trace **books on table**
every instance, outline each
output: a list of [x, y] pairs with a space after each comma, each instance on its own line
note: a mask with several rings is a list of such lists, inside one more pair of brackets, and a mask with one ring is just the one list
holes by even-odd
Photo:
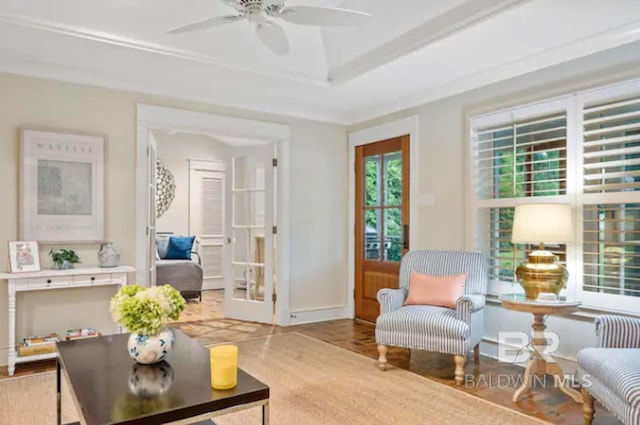
[[[60, 341], [60, 339], [56, 333], [51, 333], [49, 334], [41, 335], [24, 338], [22, 342], [18, 346], [18, 356], [29, 356], [53, 353], [57, 352], [56, 343]], [[93, 328], [79, 328], [67, 330], [65, 340], [69, 341], [96, 337], [102, 335]]]
[[59, 340], [57, 333], [52, 333], [45, 335], [28, 337], [23, 339], [23, 344], [28, 347], [36, 346], [49, 345], [55, 345]]
[[19, 344], [18, 349], [18, 356], [29, 356], [47, 354], [56, 352], [56, 344], [59, 340], [57, 333], [50, 333], [50, 334], [27, 337], [23, 339], [22, 343]]
[[92, 328], [80, 328], [76, 329], [68, 330], [66, 334], [66, 340], [68, 341], [82, 339], [91, 338], [95, 337], [100, 336], [99, 332]]

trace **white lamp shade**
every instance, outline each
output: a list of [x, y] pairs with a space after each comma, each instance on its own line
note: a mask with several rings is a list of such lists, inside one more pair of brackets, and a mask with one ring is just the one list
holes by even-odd
[[567, 205], [559, 204], [528, 204], [516, 206], [512, 231], [512, 243], [529, 243], [533, 244], [544, 243], [564, 243], [570, 241], [573, 237], [573, 232], [571, 208]]

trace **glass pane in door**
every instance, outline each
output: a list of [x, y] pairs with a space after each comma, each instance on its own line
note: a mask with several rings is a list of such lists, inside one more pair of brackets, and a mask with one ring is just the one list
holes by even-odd
[[386, 208], [384, 211], [384, 224], [385, 228], [384, 235], [384, 260], [398, 262], [402, 259], [402, 208]]
[[403, 246], [403, 219], [402, 215], [403, 193], [403, 163], [401, 150], [387, 153], [371, 155], [364, 158], [364, 259], [373, 260], [399, 262], [402, 256]]
[[233, 285], [233, 299], [247, 299], [247, 291], [249, 276], [249, 272], [246, 264], [242, 264], [234, 263], [232, 267]]
[[232, 244], [234, 275], [234, 285], [233, 298], [242, 300], [264, 302], [265, 271], [265, 215], [266, 211], [265, 194], [265, 176], [264, 159], [261, 163], [259, 158], [253, 158], [246, 156], [234, 157], [233, 164], [233, 187], [232, 194], [233, 233]]
[[364, 236], [364, 258], [371, 260], [380, 260], [382, 257], [382, 232], [381, 209], [375, 208], [377, 209], [366, 209], [364, 212], [365, 217]]
[[392, 153], [384, 154], [383, 158], [384, 178], [384, 206], [398, 206], [402, 205], [402, 152], [394, 152]]
[[365, 206], [379, 206], [381, 200], [380, 191], [381, 193], [380, 164], [381, 155], [374, 155], [365, 158], [364, 169], [364, 188]]

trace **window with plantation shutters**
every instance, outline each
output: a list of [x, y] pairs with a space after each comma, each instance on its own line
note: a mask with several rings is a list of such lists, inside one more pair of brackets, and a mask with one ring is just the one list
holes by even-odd
[[589, 95], [582, 106], [582, 277], [579, 293], [587, 300], [611, 300], [618, 308], [635, 304], [640, 306], [640, 87], [627, 86], [611, 90], [603, 89]]
[[584, 193], [608, 193], [640, 190], [640, 96], [620, 100], [596, 102], [585, 106], [583, 120], [583, 160], [584, 178], [583, 185]]
[[478, 165], [478, 192], [482, 199], [493, 199], [557, 195], [566, 193], [566, 151], [567, 125], [566, 114], [562, 112], [479, 129], [475, 131]]
[[588, 292], [640, 297], [640, 204], [600, 204], [598, 205], [585, 205], [583, 209], [583, 263], [584, 271], [583, 290]]
[[571, 205], [575, 212], [574, 238], [565, 245], [548, 246], [558, 261], [566, 264], [571, 276], [564, 295], [577, 297], [587, 307], [626, 311], [640, 311], [640, 79], [582, 92], [471, 118], [470, 123], [470, 205], [475, 248], [484, 251], [490, 262], [491, 292], [497, 294], [514, 287], [514, 269], [526, 259], [533, 246], [513, 245], [511, 241], [514, 207], [518, 204], [556, 202]]
[[[528, 245], [515, 245], [510, 242], [515, 206], [529, 199], [564, 197], [567, 192], [567, 111], [553, 104], [548, 110], [522, 111], [518, 114], [510, 113], [500, 114], [487, 122], [472, 120], [472, 147], [475, 170], [473, 170], [479, 233], [478, 244], [489, 260], [491, 282], [511, 284], [515, 282], [515, 269], [536, 247]], [[566, 249], [564, 245], [547, 247], [558, 255], [558, 261], [566, 261]], [[491, 292], [501, 292], [497, 289]]]

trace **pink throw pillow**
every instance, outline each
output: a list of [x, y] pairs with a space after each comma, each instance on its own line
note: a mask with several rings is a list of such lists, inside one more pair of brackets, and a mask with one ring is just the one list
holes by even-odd
[[468, 273], [449, 276], [433, 276], [412, 271], [409, 284], [409, 293], [404, 305], [431, 305], [451, 308], [455, 309], [457, 300], [464, 295], [464, 286]]

